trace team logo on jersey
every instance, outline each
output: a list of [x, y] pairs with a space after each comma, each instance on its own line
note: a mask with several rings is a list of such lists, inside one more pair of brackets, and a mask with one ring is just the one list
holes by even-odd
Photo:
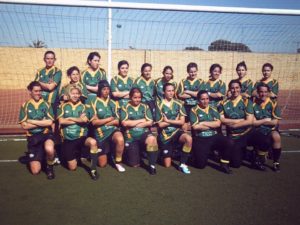
[[29, 155], [29, 158], [33, 158], [34, 156], [33, 152], [32, 154], [31, 152]]
[[118, 87], [122, 87], [122, 84], [119, 84]]
[[67, 111], [66, 109], [65, 113], [69, 113], [68, 109]]
[[103, 111], [101, 108], [98, 110], [99, 112]]
[[163, 152], [164, 154], [168, 154], [168, 150], [164, 150]]
[[33, 112], [31, 111], [33, 110], [28, 110], [29, 113]]
[[203, 115], [201, 114], [199, 114], [199, 117], [203, 117]]

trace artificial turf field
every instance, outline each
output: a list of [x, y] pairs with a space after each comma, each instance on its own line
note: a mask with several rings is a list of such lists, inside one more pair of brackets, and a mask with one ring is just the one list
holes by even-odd
[[[150, 176], [143, 168], [132, 168], [126, 167], [127, 171], [121, 174], [110, 166], [100, 170], [100, 179], [92, 182], [84, 168], [78, 168], [76, 172], [71, 172], [60, 166], [55, 166], [56, 179], [48, 181], [44, 173], [33, 177], [28, 171], [25, 165], [19, 162], [6, 162], [2, 160], [17, 159], [23, 155], [26, 148], [26, 141], [15, 142], [1, 139], [0, 148], [0, 225], [7, 225], [79, 225], [83, 224], [88, 225], [98, 224], [121, 225], [143, 224], [148, 225], [239, 225], [300, 225], [300, 139], [298, 134], [283, 138], [283, 151], [293, 151], [282, 153], [281, 165], [282, 169], [280, 173], [274, 173], [269, 169], [265, 172], [256, 171], [243, 165], [240, 169], [233, 169], [234, 174], [230, 175], [223, 174], [213, 166], [209, 166], [205, 169], [201, 170], [191, 167], [192, 175], [184, 175], [173, 167], [168, 169], [158, 166], [158, 172], [157, 176]], [[267, 161], [270, 166], [271, 161]]]

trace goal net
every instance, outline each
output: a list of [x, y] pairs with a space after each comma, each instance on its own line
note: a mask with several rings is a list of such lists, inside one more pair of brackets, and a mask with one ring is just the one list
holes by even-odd
[[232, 13], [201, 12], [112, 8], [111, 32], [112, 42], [111, 41], [112, 54], [108, 58], [108, 51], [109, 45], [108, 12], [107, 8], [56, 6], [0, 3], [0, 97], [1, 101], [0, 112], [0, 133], [20, 132], [17, 124], [20, 105], [29, 97], [25, 86], [34, 79], [36, 71], [44, 66], [43, 55], [46, 50], [53, 50], [56, 54], [56, 66], [62, 69], [63, 75], [62, 85], [67, 83], [66, 70], [75, 64], [82, 70], [86, 68], [86, 59], [89, 52], [99, 51], [101, 58], [101, 65], [107, 72], [109, 59], [112, 65], [110, 77], [117, 74], [117, 62], [124, 59], [130, 63], [129, 74], [133, 77], [140, 76], [140, 67], [145, 62], [151, 63], [153, 67], [152, 74], [155, 79], [161, 76], [164, 66], [169, 65], [174, 68], [174, 78], [178, 82], [187, 75], [185, 66], [190, 62], [197, 62], [199, 69], [198, 76], [204, 80], [208, 79], [210, 64], [219, 63], [223, 68], [221, 79], [227, 83], [232, 79], [237, 78], [235, 70], [237, 63], [245, 61], [248, 68], [247, 76], [255, 82], [262, 77], [261, 68], [264, 63], [269, 62], [274, 66], [273, 77], [279, 81], [279, 102], [282, 112], [281, 129], [294, 128], [300, 128], [300, 66], [299, 62], [300, 44], [300, 16], [284, 15], [267, 15]]

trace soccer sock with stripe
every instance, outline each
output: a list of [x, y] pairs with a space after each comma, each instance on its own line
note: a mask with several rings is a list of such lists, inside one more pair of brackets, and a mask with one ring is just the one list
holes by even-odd
[[186, 145], [184, 145], [181, 153], [180, 163], [182, 164], [186, 164], [188, 160], [190, 151], [191, 151], [191, 147]]
[[157, 145], [153, 146], [148, 145], [147, 147], [147, 151], [149, 163], [149, 165], [155, 166], [157, 160], [158, 154], [158, 147]]
[[98, 151], [98, 150], [96, 147], [95, 149], [91, 149], [90, 152], [91, 161], [91, 165], [90, 169], [92, 170], [96, 170], [97, 168], [98, 154], [97, 155]]
[[117, 164], [122, 162], [122, 156], [116, 156], [115, 159], [115, 163], [117, 163]]

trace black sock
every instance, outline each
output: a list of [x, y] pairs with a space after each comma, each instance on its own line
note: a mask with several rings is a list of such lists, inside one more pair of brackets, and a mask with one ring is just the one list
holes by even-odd
[[274, 162], [278, 162], [280, 158], [281, 154], [281, 148], [276, 148], [278, 149], [274, 148], [272, 150], [273, 154], [273, 158]]
[[188, 160], [189, 156], [189, 153], [183, 152], [181, 152], [180, 163], [182, 164], [186, 164]]
[[150, 151], [152, 152], [147, 152], [148, 155], [149, 165], [151, 165], [155, 166], [157, 159], [158, 155], [158, 151]]
[[96, 170], [97, 168], [97, 163], [98, 157], [97, 153], [90, 153], [91, 161], [91, 165], [90, 169], [92, 170]]

